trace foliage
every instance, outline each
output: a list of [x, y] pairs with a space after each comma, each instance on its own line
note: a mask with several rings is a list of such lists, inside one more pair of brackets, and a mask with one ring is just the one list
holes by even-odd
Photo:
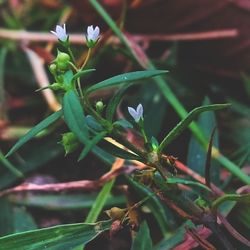
[[[118, 232], [129, 230], [131, 234], [126, 246], [132, 249], [171, 249], [176, 246], [184, 250], [187, 245], [193, 247], [197, 245], [207, 249], [223, 248], [232, 249], [239, 245], [250, 246], [247, 234], [244, 230], [239, 232], [230, 223], [230, 213], [240, 212], [240, 217], [237, 223], [249, 229], [249, 217], [246, 209], [250, 201], [249, 186], [243, 186], [238, 190], [229, 184], [250, 185], [250, 177], [223, 153], [218, 143], [219, 137], [215, 134], [216, 116], [232, 106], [223, 99], [217, 104], [207, 100], [201, 104], [197, 101], [189, 103], [178, 99], [180, 90], [188, 91], [180, 81], [177, 89], [172, 90], [174, 74], [164, 68], [171, 68], [169, 61], [162, 63], [163, 70], [159, 70], [130, 36], [123, 32], [97, 0], [89, 0], [91, 4], [115, 34], [123, 46], [120, 51], [110, 45], [98, 27], [89, 26], [86, 33], [84, 57], [77, 55], [72, 36], [67, 33], [69, 27], [58, 25], [53, 33], [59, 44], [55, 60], [50, 60], [49, 69], [52, 80], [46, 87], [40, 86], [38, 93], [50, 93], [58, 103], [52, 114], [43, 119], [41, 113], [36, 114], [40, 121], [25, 134], [17, 136], [17, 142], [8, 150], [8, 144], [3, 146], [0, 153], [0, 176], [1, 180], [0, 205], [0, 225], [7, 225], [0, 228], [0, 249], [81, 249], [98, 243], [103, 235], [112, 242], [115, 238], [119, 239]], [[105, 50], [121, 55], [131, 64], [134, 71], [117, 74], [107, 67], [110, 72], [104, 81], [98, 63], [105, 54]], [[57, 211], [61, 217], [57, 226], [51, 224], [45, 229], [35, 211]], [[0, 52], [0, 72], [3, 76], [5, 70], [4, 63], [10, 61], [6, 45]], [[249, 150], [244, 147], [236, 155], [237, 162], [248, 162]], [[10, 28], [18, 24], [14, 18], [4, 15], [3, 19]], [[38, 179], [28, 179], [31, 173], [45, 171], [49, 176], [38, 175]], [[242, 115], [249, 114], [238, 106], [231, 105]], [[20, 63], [17, 71], [13, 70], [13, 74], [21, 75], [22, 67]], [[25, 53], [34, 60], [33, 55], [29, 48], [25, 48]], [[189, 168], [182, 163], [183, 155], [188, 159]], [[189, 130], [192, 134], [189, 143], [185, 142]], [[3, 77], [0, 77], [0, 86], [3, 91]], [[245, 85], [248, 85], [248, 78], [244, 75]], [[67, 212], [71, 215], [69, 220], [61, 218], [68, 216]], [[230, 177], [225, 178], [225, 169]], [[143, 69], [138, 70], [138, 63]], [[54, 168], [58, 160], [60, 164]], [[100, 52], [99, 59], [96, 52]], [[104, 97], [106, 92], [109, 98]], [[211, 243], [209, 236], [213, 237]], [[18, 181], [24, 181], [21, 185]], [[153, 227], [158, 233], [154, 233]]]

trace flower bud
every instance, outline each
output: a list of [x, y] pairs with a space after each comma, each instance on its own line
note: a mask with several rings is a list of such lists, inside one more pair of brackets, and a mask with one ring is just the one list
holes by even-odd
[[64, 148], [66, 156], [69, 152], [70, 153], [76, 150], [80, 143], [79, 142], [76, 136], [73, 132], [67, 132], [62, 135], [62, 141], [60, 142]]
[[49, 65], [49, 69], [52, 74], [55, 75], [57, 72], [57, 67], [55, 63], [53, 63]]
[[93, 48], [96, 44], [100, 36], [100, 29], [97, 25], [94, 29], [93, 25], [89, 26], [88, 25], [86, 38], [87, 44], [87, 45], [89, 48]]
[[98, 101], [98, 103], [97, 101], [95, 107], [96, 105], [96, 110], [99, 114], [100, 113], [103, 111], [104, 107], [104, 105], [102, 101]]
[[55, 91], [60, 90], [64, 90], [64, 88], [62, 84], [58, 83], [54, 83], [50, 85], [49, 84], [49, 88]]
[[122, 220], [125, 215], [127, 211], [127, 209], [122, 209], [117, 207], [113, 207], [109, 210], [107, 210], [105, 211], [108, 216], [113, 220]]
[[70, 56], [66, 53], [58, 51], [58, 54], [55, 60], [58, 70], [62, 71], [66, 71], [68, 68], [68, 67], [70, 60]]

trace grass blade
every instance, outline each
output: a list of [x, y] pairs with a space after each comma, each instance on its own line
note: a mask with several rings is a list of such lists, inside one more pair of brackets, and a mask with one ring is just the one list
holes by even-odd
[[11, 149], [7, 154], [6, 157], [8, 157], [15, 152], [22, 146], [30, 140], [40, 132], [47, 127], [52, 124], [59, 119], [62, 115], [62, 110], [59, 110], [48, 117], [42, 121], [30, 130], [28, 133], [18, 140], [18, 141]]
[[85, 244], [92, 240], [102, 232], [109, 229], [111, 225], [111, 221], [104, 221], [93, 224], [89, 224], [83, 223], [63, 225], [53, 227], [30, 231], [15, 234], [7, 236], [0, 238], [0, 250], [13, 249], [18, 250], [22, 250], [26, 249], [33, 250], [49, 249], [52, 250], [67, 249], [71, 249], [81, 244]]
[[130, 83], [136, 81], [145, 79], [160, 75], [167, 73], [169, 71], [161, 70], [147, 70], [145, 71], [138, 71], [127, 73], [121, 74], [110, 78], [96, 84], [90, 87], [86, 90], [87, 95], [88, 94], [97, 90], [99, 90], [105, 88], [112, 87], [121, 84], [126, 83]]
[[160, 145], [158, 151], [160, 153], [162, 153], [162, 150], [180, 135], [200, 113], [207, 111], [216, 110], [222, 109], [230, 106], [230, 104], [215, 104], [213, 105], [208, 105], [199, 107], [194, 109], [180, 122], [171, 130], [163, 140]]

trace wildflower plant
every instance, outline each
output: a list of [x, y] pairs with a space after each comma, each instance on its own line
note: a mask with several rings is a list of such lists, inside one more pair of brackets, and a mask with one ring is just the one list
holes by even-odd
[[[125, 119], [116, 119], [116, 110], [128, 88], [132, 85], [149, 78], [167, 74], [168, 70], [146, 70], [120, 74], [92, 85], [87, 85], [83, 80], [86, 75], [95, 73], [95, 69], [87, 68], [91, 55], [91, 51], [97, 44], [101, 36], [99, 27], [89, 26], [86, 33], [87, 56], [81, 65], [77, 65], [71, 49], [70, 38], [66, 31], [66, 25], [57, 25], [55, 31], [51, 31], [57, 38], [63, 49], [58, 49], [55, 60], [50, 64], [49, 69], [53, 77], [53, 83], [46, 87], [60, 93], [62, 108], [49, 116], [33, 128], [13, 146], [7, 155], [8, 157], [39, 133], [60, 119], [64, 121], [67, 126], [60, 143], [64, 148], [67, 155], [79, 148], [82, 150], [76, 160], [81, 161], [90, 151], [98, 152], [101, 159], [107, 158], [112, 159], [116, 157], [125, 159], [124, 168], [128, 170], [130, 165], [139, 162], [143, 165], [143, 169], [138, 168], [124, 176], [125, 181], [132, 189], [137, 191], [144, 199], [128, 208], [112, 208], [106, 212], [111, 220], [94, 225], [101, 228], [91, 233], [92, 239], [100, 232], [112, 228], [120, 229], [125, 225], [132, 225], [129, 212], [134, 209], [138, 209], [144, 202], [152, 210], [162, 234], [166, 236], [168, 231], [168, 224], [164, 204], [168, 206], [182, 218], [188, 219], [192, 226], [188, 228], [200, 244], [205, 244], [194, 229], [195, 225], [203, 225], [213, 232], [216, 236], [222, 239], [222, 243], [227, 249], [231, 249], [231, 244], [218, 225], [217, 218], [219, 205], [228, 199], [246, 200], [249, 196], [223, 196], [214, 190], [210, 182], [209, 174], [207, 174], [205, 183], [178, 178], [175, 171], [177, 158], [165, 153], [168, 145], [179, 136], [193, 121], [201, 112], [218, 110], [228, 107], [228, 104], [217, 104], [202, 106], [194, 109], [183, 119], [159, 142], [154, 137], [150, 138], [146, 132], [144, 123], [147, 118], [147, 109], [140, 103], [134, 108], [129, 106], [125, 110]], [[90, 100], [90, 95], [99, 91], [115, 86], [117, 90], [109, 102], [104, 104], [101, 99], [94, 103]], [[200, 198], [194, 201], [181, 189], [183, 185], [197, 187], [196, 193]], [[91, 210], [86, 222], [95, 222], [103, 207], [98, 206]], [[135, 132], [142, 141], [142, 145], [138, 145], [127, 138], [127, 131]], [[96, 204], [101, 204], [105, 196], [106, 190], [112, 188], [113, 182], [108, 182], [102, 190]], [[208, 149], [208, 155], [212, 154], [212, 141], [206, 145]], [[87, 225], [78, 226], [82, 230], [90, 230]], [[142, 223], [140, 230], [147, 230], [147, 224]], [[73, 243], [69, 246], [74, 247], [85, 241]], [[0, 243], [10, 246], [8, 242], [0, 239]], [[209, 156], [207, 162], [207, 173], [209, 173]], [[143, 235], [149, 241], [149, 234]], [[64, 231], [60, 228], [59, 230], [63, 236]], [[139, 236], [133, 242], [139, 241]], [[55, 248], [58, 242], [54, 241]]]

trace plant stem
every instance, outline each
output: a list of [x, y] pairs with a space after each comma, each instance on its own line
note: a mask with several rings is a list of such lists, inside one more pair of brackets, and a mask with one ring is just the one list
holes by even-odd
[[[89, 1], [100, 15], [101, 15], [106, 22], [118, 37], [123, 44], [124, 44], [140, 65], [142, 65], [148, 69], [156, 69], [153, 63], [147, 58], [147, 67], [140, 57], [137, 56], [136, 52], [133, 51], [133, 49], [128, 40], [120, 30], [116, 24], [109, 15], [99, 3], [95, 0], [89, 0]], [[157, 84], [163, 95], [175, 110], [181, 118], [185, 118], [188, 113], [184, 107], [178, 99], [162, 77], [159, 76], [154, 78]], [[213, 151], [217, 151], [219, 153], [211, 155], [215, 159], [234, 175], [237, 177], [243, 182], [250, 185], [250, 177], [248, 176], [239, 169], [237, 165], [232, 162], [224, 156], [213, 146]], [[189, 127], [192, 132], [197, 139], [205, 150], [207, 148], [208, 142], [202, 131], [194, 121]]]
[[89, 48], [87, 54], [86, 58], [85, 58], [84, 62], [80, 68], [81, 71], [86, 65], [91, 55], [92, 50], [90, 49], [92, 48]]
[[85, 221], [85, 223], [95, 223], [98, 218], [110, 194], [110, 193], [115, 181], [115, 179], [112, 179], [112, 180], [108, 182], [103, 186], [96, 199]]
[[215, 212], [221, 204], [227, 201], [231, 201], [248, 202], [249, 204], [250, 200], [250, 194], [245, 194], [241, 195], [235, 194], [226, 194], [222, 196], [213, 201], [212, 205], [211, 206], [212, 211], [214, 211]]
[[17, 177], [20, 178], [24, 178], [24, 176], [22, 172], [21, 172], [17, 169], [6, 159], [1, 151], [0, 152], [0, 161], [3, 165], [4, 166], [12, 173]]
[[74, 65], [76, 62], [76, 61], [72, 51], [70, 47], [68, 45], [67, 50], [70, 56], [73, 63]]

